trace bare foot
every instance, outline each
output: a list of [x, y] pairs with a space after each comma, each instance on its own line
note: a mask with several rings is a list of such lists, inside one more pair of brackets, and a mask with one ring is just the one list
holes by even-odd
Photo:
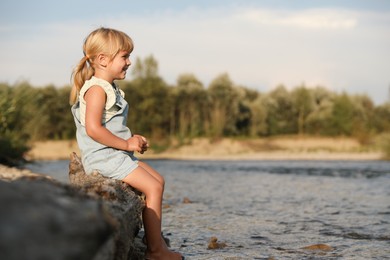
[[164, 250], [161, 252], [154, 252], [154, 253], [146, 251], [145, 258], [147, 260], [181, 260], [185, 258], [179, 253], [168, 250]]

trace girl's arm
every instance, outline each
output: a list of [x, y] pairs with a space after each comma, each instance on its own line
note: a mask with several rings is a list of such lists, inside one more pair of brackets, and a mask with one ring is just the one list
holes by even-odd
[[87, 134], [94, 140], [104, 145], [115, 148], [121, 150], [143, 152], [144, 142], [141, 137], [137, 136], [132, 137], [127, 140], [125, 140], [111, 133], [108, 129], [103, 126], [101, 122], [104, 109], [106, 101], [106, 93], [101, 87], [97, 86], [92, 86], [85, 94], [84, 98], [86, 102], [86, 106], [85, 125]]

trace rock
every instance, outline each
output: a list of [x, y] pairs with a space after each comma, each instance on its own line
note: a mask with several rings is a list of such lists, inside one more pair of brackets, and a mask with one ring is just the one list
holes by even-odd
[[94, 260], [113, 259], [117, 260], [138, 259], [143, 259], [143, 248], [135, 245], [134, 240], [139, 231], [142, 226], [142, 221], [141, 216], [145, 203], [141, 193], [140, 193], [127, 184], [121, 181], [107, 178], [96, 172], [88, 175], [84, 170], [80, 158], [72, 152], [69, 167], [69, 176], [71, 184], [90, 196], [98, 199], [102, 199], [102, 204], [112, 224], [115, 228], [115, 232], [97, 254]]
[[55, 260], [76, 259], [111, 260], [135, 260], [144, 258], [144, 246], [140, 238], [136, 237], [141, 227], [141, 214], [145, 204], [141, 194], [123, 182], [106, 178], [97, 173], [86, 175], [84, 171], [80, 160], [76, 154], [72, 154], [69, 166], [69, 175], [72, 185], [62, 184], [49, 177], [14, 168], [10, 168], [0, 165], [0, 259], [14, 260], [27, 259], [32, 260], [51, 259]]
[[191, 204], [192, 202], [188, 197], [184, 197], [183, 199], [183, 203], [186, 204]]
[[325, 244], [313, 244], [315, 245], [311, 245], [300, 248], [306, 250], [319, 251], [331, 251], [334, 249], [330, 246]]
[[216, 241], [218, 241], [218, 238], [213, 236], [213, 237], [210, 238], [208, 246], [208, 249], [219, 249], [223, 248], [227, 246], [226, 243], [221, 242], [221, 243]]
[[101, 202], [91, 199], [70, 187], [43, 177], [22, 177], [13, 181], [0, 181], [0, 259], [14, 260], [27, 259], [54, 259], [58, 260], [67, 259], [92, 259], [95, 254], [114, 232], [114, 228], [106, 218], [105, 210]]

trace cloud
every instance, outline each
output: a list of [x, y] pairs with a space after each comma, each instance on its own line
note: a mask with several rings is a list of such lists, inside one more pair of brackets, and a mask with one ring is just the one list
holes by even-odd
[[275, 26], [283, 26], [310, 29], [324, 29], [339, 30], [350, 29], [356, 27], [358, 21], [355, 12], [330, 9], [310, 9], [297, 11], [289, 10], [280, 11], [278, 10], [248, 9], [250, 10], [243, 10], [237, 14], [238, 18], [252, 22], [259, 25]]
[[390, 66], [390, 36], [388, 32], [390, 27], [390, 14], [351, 11], [340, 9], [319, 9], [289, 10], [250, 8], [227, 8], [201, 9], [193, 8], [177, 11], [167, 10], [163, 12], [157, 11], [140, 15], [126, 14], [75, 20], [47, 25], [13, 26], [12, 30], [0, 29], [8, 32], [0, 42], [0, 71], [0, 81], [13, 82], [21, 77], [28, 80], [34, 85], [43, 85], [51, 83], [59, 86], [69, 83], [71, 71], [81, 57], [82, 42], [89, 32], [99, 26], [113, 27], [127, 32], [135, 41], [135, 49], [132, 58], [143, 57], [152, 54], [158, 60], [160, 74], [167, 82], [173, 84], [180, 73], [193, 73], [206, 85], [219, 74], [227, 72], [235, 83], [267, 92], [281, 83], [291, 88], [304, 83], [308, 86], [322, 85], [334, 90], [356, 93], [367, 93], [379, 103], [383, 102], [387, 96], [387, 89], [390, 82], [387, 70]]

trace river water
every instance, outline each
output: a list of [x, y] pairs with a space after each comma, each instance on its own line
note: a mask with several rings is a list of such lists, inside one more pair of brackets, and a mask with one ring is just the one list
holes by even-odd
[[[189, 259], [390, 259], [390, 162], [380, 161], [191, 161], [169, 160], [152, 160], [146, 161], [166, 178], [166, 188], [164, 197], [163, 232], [171, 241], [172, 249], [179, 251]], [[67, 182], [68, 161], [41, 161], [28, 167], [33, 171], [50, 175], [63, 182]], [[208, 249], [209, 239], [214, 236], [218, 238], [218, 242], [225, 243], [227, 247], [212, 250]], [[330, 250], [309, 250], [301, 248], [315, 244], [326, 244]]]

